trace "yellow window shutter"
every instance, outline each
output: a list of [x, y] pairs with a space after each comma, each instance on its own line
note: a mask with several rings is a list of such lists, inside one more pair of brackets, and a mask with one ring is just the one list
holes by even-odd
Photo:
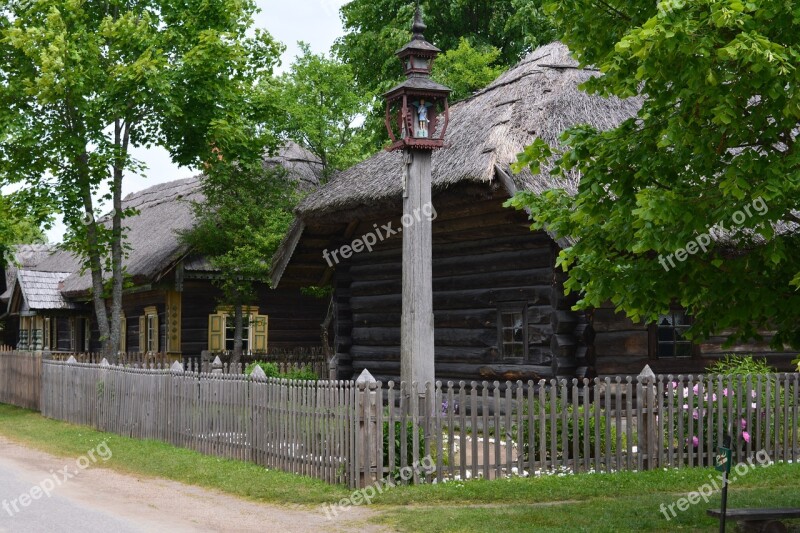
[[143, 353], [147, 352], [147, 329], [146, 316], [139, 316], [139, 352]]
[[266, 353], [268, 345], [268, 316], [264, 315], [254, 315], [254, 323], [252, 328], [253, 338], [252, 351], [258, 353]]
[[120, 319], [120, 342], [119, 349], [122, 353], [127, 351], [127, 323], [126, 318], [123, 314]]
[[225, 328], [225, 314], [213, 314], [209, 316], [208, 339], [208, 350], [214, 352], [219, 352], [223, 351]]

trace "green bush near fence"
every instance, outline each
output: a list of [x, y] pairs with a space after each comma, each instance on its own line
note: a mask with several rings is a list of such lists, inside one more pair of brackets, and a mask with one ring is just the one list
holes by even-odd
[[[389, 455], [390, 437], [389, 433], [390, 423], [386, 420], [383, 424], [383, 465], [388, 466], [391, 470], [389, 476], [396, 481], [400, 479], [400, 470], [402, 466], [402, 449], [403, 443], [401, 429], [402, 431], [402, 422], [394, 422], [394, 442], [390, 444], [394, 445], [395, 456], [393, 465], [390, 464]], [[407, 435], [405, 440], [406, 452], [406, 466], [412, 466], [415, 460], [413, 452], [414, 440], [414, 426], [412, 422], [406, 422], [406, 431]], [[417, 426], [418, 437], [417, 441], [419, 458], [423, 458], [425, 454], [425, 441], [424, 428], [421, 426]]]
[[[707, 448], [709, 439], [712, 451], [726, 443], [726, 438], [730, 437], [729, 443], [734, 450], [744, 451], [749, 443], [754, 449], [757, 442], [763, 446], [766, 441], [766, 419], [771, 416], [775, 405], [783, 406], [786, 398], [775, 374], [776, 370], [768, 365], [765, 359], [757, 359], [750, 355], [738, 355], [730, 354], [709, 366], [702, 387], [698, 384], [686, 386], [677, 382], [667, 383], [666, 396], [671, 399], [676, 414], [672, 428], [674, 439], [671, 445], [687, 452], [691, 449], [701, 453], [700, 447]], [[721, 439], [718, 430], [720, 405], [723, 434]], [[679, 423], [683, 426], [684, 435], [683, 442], [679, 442]], [[711, 416], [714, 430], [708, 436], [708, 420]], [[778, 436], [782, 442], [783, 432], [793, 429], [781, 427]], [[700, 442], [698, 436], [701, 427], [704, 433], [704, 442]], [[748, 393], [747, 387], [748, 379], [753, 389]], [[759, 394], [757, 387], [759, 381], [763, 384]], [[720, 384], [718, 376], [726, 376]], [[758, 432], [758, 417], [762, 422]], [[776, 439], [773, 432], [771, 440]], [[727, 415], [730, 407], [731, 415]], [[709, 413], [709, 403], [712, 407]], [[690, 427], [692, 434], [689, 438]]]
[[[606, 433], [607, 416], [601, 408], [595, 404], [574, 406], [570, 404], [566, 408], [566, 422], [564, 418], [564, 409], [559, 405], [555, 427], [550, 422], [550, 405], [546, 405], [544, 409], [545, 417], [541, 416], [540, 404], [537, 400], [534, 404], [534, 415], [541, 425], [537, 424], [533, 437], [534, 449], [530, 448], [530, 431], [528, 419], [522, 421], [523, 434], [521, 448], [524, 461], [540, 459], [540, 450], [543, 443], [546, 450], [546, 460], [551, 461], [558, 459], [574, 459], [574, 448], [577, 447], [579, 458], [585, 458], [584, 445], [588, 440], [589, 450], [588, 458], [595, 458], [598, 443], [601, 456], [617, 452], [617, 431], [615, 420], [610, 419], [610, 441]], [[627, 450], [627, 435], [623, 434], [620, 437], [620, 451]], [[512, 435], [518, 435], [518, 425], [512, 426]], [[563, 436], [566, 431], [568, 448], [564, 451], [564, 440]], [[553, 436], [556, 440], [555, 456], [553, 455], [552, 444]], [[527, 418], [528, 408], [527, 403], [523, 408], [523, 415]], [[542, 444], [541, 434], [542, 424], [544, 428], [544, 440]], [[589, 418], [587, 427], [585, 417], [587, 409]], [[598, 418], [596, 410], [601, 410]], [[577, 413], [577, 425], [575, 419]]]
[[256, 366], [260, 366], [268, 378], [287, 379], [294, 380], [317, 381], [318, 377], [310, 367], [306, 366], [281, 373], [276, 363], [260, 361], [256, 361], [246, 366], [245, 375], [251, 375]]

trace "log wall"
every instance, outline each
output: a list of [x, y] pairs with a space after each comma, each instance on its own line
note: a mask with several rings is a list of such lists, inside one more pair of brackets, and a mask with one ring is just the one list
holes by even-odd
[[794, 371], [791, 361], [797, 355], [793, 352], [776, 352], [769, 347], [769, 334], [765, 336], [764, 342], [740, 344], [727, 348], [723, 346], [726, 340], [723, 335], [712, 337], [698, 346], [694, 355], [688, 358], [659, 358], [651, 354], [649, 326], [642, 324], [635, 324], [623, 314], [615, 313], [613, 308], [609, 305], [592, 311], [591, 326], [593, 333], [593, 356], [598, 374], [603, 375], [629, 374], [636, 375], [648, 364], [655, 373], [676, 373], [693, 374], [703, 373], [705, 369], [726, 354], [743, 354], [767, 358], [769, 363], [779, 371]]
[[[527, 215], [502, 207], [503, 198], [466, 198], [462, 195], [451, 194], [438, 197], [434, 201], [438, 216], [434, 223], [433, 275], [436, 379], [526, 380], [561, 375], [574, 376], [578, 367], [576, 356], [585, 356], [585, 349], [579, 353], [575, 334], [581, 317], [573, 317], [567, 308], [563, 313], [564, 322], [553, 322], [554, 252], [552, 241], [545, 233], [531, 233]], [[356, 376], [366, 368], [379, 380], [400, 379], [400, 324], [401, 318], [402, 232], [378, 244], [374, 251], [356, 254], [346, 262], [338, 265], [334, 279], [336, 312], [336, 344], [340, 379]], [[528, 358], [523, 361], [504, 360], [498, 334], [498, 305], [525, 302], [528, 315]], [[386, 224], [387, 219], [362, 221], [348, 236], [334, 243], [332, 251]], [[564, 330], [557, 340], [553, 335], [553, 326]], [[400, 220], [393, 220], [393, 229], [401, 228]], [[553, 348], [560, 356], [554, 361]]]

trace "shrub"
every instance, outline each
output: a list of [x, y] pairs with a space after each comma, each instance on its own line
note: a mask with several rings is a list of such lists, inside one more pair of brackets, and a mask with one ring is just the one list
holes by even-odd
[[[388, 465], [391, 469], [391, 475], [395, 480], [399, 480], [401, 466], [402, 448], [401, 422], [395, 422], [394, 447], [395, 452], [394, 465], [389, 465], [389, 421], [383, 422], [383, 464]], [[414, 462], [413, 452], [414, 438], [414, 426], [412, 422], [407, 422], [406, 429], [407, 433], [406, 442], [406, 464], [411, 467]], [[424, 456], [425, 448], [424, 428], [418, 425], [418, 447], [420, 459]]]
[[[592, 404], [588, 406], [581, 405], [577, 407], [577, 427], [574, 419], [575, 407], [571, 404], [566, 407], [566, 427], [560, 404], [556, 419], [556, 458], [573, 458], [573, 445], [577, 444], [579, 457], [583, 457], [584, 445], [584, 440], [588, 438], [589, 448], [589, 457], [595, 458], [596, 454], [597, 435], [595, 429], [599, 420], [599, 444], [601, 455], [615, 453], [617, 432], [616, 424], [613, 420], [610, 425], [611, 440], [607, 441], [605, 429], [606, 425], [606, 416], [603, 412], [597, 420], [595, 410], [600, 408]], [[535, 449], [530, 451], [529, 426], [527, 418], [523, 422], [523, 440], [521, 447], [523, 458], [527, 462], [531, 455], [534, 460], [538, 460], [541, 443], [541, 435], [539, 426], [533, 436]], [[549, 404], [545, 408], [546, 415], [544, 420], [545, 436], [545, 447], [547, 451], [547, 460], [553, 460], [551, 445], [553, 427], [550, 422], [549, 412], [551, 408]], [[589, 409], [589, 426], [586, 428], [584, 418], [586, 409]], [[621, 438], [623, 451], [627, 446], [627, 435], [623, 434]], [[567, 449], [563, 450], [563, 434], [565, 430], [567, 434]], [[534, 413], [538, 419], [539, 411], [539, 404], [538, 399], [534, 406]], [[523, 408], [523, 414], [527, 417], [528, 408], [526, 404]], [[517, 435], [517, 427], [512, 427], [512, 434]]]
[[[741, 355], [729, 354], [707, 367], [707, 374], [717, 376], [736, 376], [732, 383], [727, 379], [723, 380], [722, 394], [720, 397], [716, 379], [712, 377], [704, 381], [703, 392], [701, 397], [699, 384], [692, 385], [692, 401], [689, 405], [689, 387], [677, 382], [666, 385], [673, 388], [673, 403], [676, 414], [673, 430], [678, 435], [678, 417], [682, 418], [685, 431], [692, 427], [696, 436], [698, 427], [708, 428], [708, 416], [714, 417], [716, 427], [717, 406], [722, 404], [722, 419], [723, 435], [722, 440], [716, 431], [705, 437], [711, 439], [713, 450], [725, 443], [726, 435], [730, 437], [730, 445], [735, 450], [744, 450], [748, 443], [754, 442], [756, 428], [755, 417], [765, 417], [777, 398], [783, 398], [782, 393], [776, 394], [777, 382], [773, 376], [767, 378], [772, 385], [768, 394], [764, 386], [760, 398], [755, 390], [747, 393], [744, 377], [772, 376], [775, 370], [768, 365], [765, 359], [756, 359], [751, 355]], [[671, 443], [685, 448], [698, 447], [697, 437], [692, 441]], [[757, 436], [761, 443], [766, 436], [762, 425], [762, 435]], [[727, 404], [731, 404], [732, 416], [728, 417]], [[749, 418], [746, 413], [749, 406], [753, 415]], [[710, 414], [708, 411], [709, 400], [712, 406]], [[709, 391], [709, 381], [714, 387]]]
[[256, 361], [246, 366], [245, 375], [251, 375], [256, 366], [260, 366], [268, 378], [289, 379], [294, 380], [317, 381], [318, 377], [309, 366], [304, 366], [298, 369], [293, 369], [285, 373], [281, 373], [277, 364], [275, 363], [260, 361]]
[[706, 368], [708, 374], [733, 375], [767, 375], [775, 372], [775, 369], [768, 365], [766, 358], [756, 359], [751, 355], [742, 356], [733, 354], [728, 354], [718, 361]]

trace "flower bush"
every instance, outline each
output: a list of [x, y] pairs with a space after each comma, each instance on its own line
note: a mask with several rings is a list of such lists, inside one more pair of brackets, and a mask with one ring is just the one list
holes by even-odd
[[[700, 446], [707, 447], [710, 438], [712, 451], [723, 445], [729, 445], [734, 451], [743, 452], [756, 441], [763, 443], [766, 437], [763, 423], [760, 436], [755, 434], [757, 430], [756, 417], [765, 418], [768, 414], [768, 409], [783, 392], [776, 392], [777, 382], [774, 375], [774, 369], [768, 366], [765, 360], [758, 360], [750, 356], [728, 355], [707, 368], [708, 374], [699, 382], [687, 385], [676, 381], [667, 384], [666, 397], [671, 398], [676, 415], [672, 428], [675, 441], [671, 444], [684, 448], [687, 452], [690, 448], [701, 454]], [[682, 442], [677, 442], [681, 420], [685, 436]], [[700, 442], [699, 435], [702, 429], [704, 442]], [[762, 385], [759, 394], [757, 385], [760, 381]], [[708, 432], [709, 424], [713, 428], [709, 436]], [[753, 385], [748, 391], [748, 383]], [[720, 436], [720, 418], [722, 431]]]

